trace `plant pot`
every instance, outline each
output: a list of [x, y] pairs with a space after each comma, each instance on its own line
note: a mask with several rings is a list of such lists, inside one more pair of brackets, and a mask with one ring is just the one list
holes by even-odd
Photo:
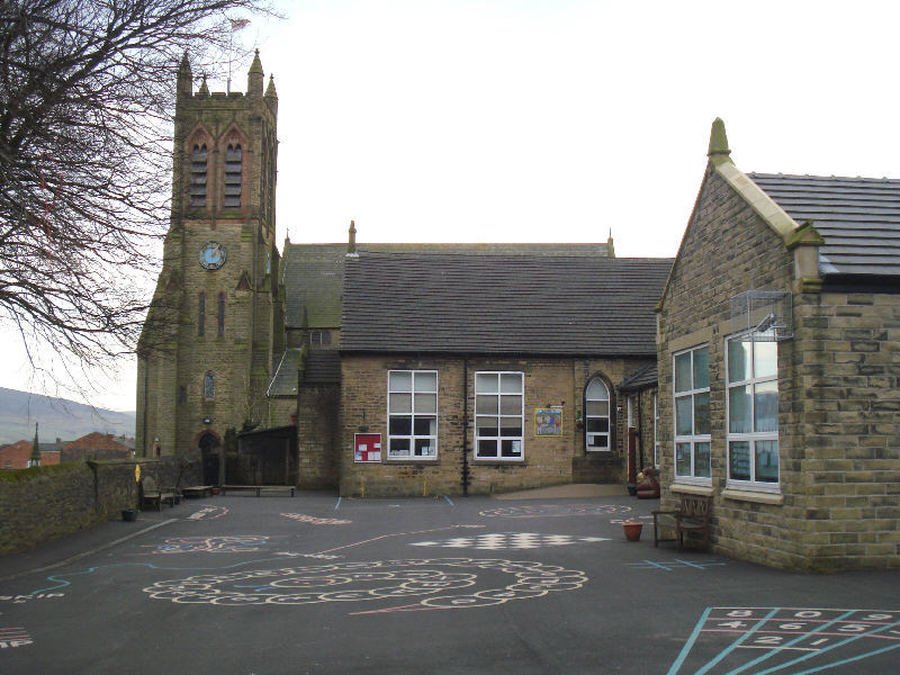
[[626, 538], [629, 541], [635, 542], [639, 541], [642, 533], [643, 523], [634, 521], [627, 521], [623, 523], [623, 527]]
[[629, 495], [634, 497], [637, 493], [637, 488], [636, 484], [632, 483], [628, 483], [626, 486]]
[[128, 522], [136, 522], [138, 515], [138, 511], [135, 509], [126, 509], [122, 511], [122, 520]]

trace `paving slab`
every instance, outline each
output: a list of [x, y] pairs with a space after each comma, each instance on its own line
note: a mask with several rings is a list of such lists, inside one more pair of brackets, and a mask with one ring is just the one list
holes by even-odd
[[[296, 497], [238, 495], [195, 500], [140, 516], [136, 523], [114, 522], [22, 556], [0, 557], [0, 673], [160, 673], [690, 673], [763, 672], [896, 673], [900, 657], [900, 575], [888, 571], [819, 576], [773, 570], [698, 551], [652, 546], [650, 512], [659, 502], [625, 496], [492, 498], [342, 499], [332, 495], [299, 493]], [[641, 541], [626, 542], [621, 521], [634, 518], [646, 523]]]

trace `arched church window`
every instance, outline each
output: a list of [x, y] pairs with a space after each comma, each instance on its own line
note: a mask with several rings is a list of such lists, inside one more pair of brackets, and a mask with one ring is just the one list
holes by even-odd
[[224, 187], [224, 207], [241, 207], [242, 150], [240, 144], [229, 144], [226, 151], [225, 164]]
[[221, 291], [218, 295], [217, 304], [217, 333], [218, 337], [223, 337], [225, 328], [225, 293]]
[[205, 322], [206, 300], [206, 296], [205, 292], [200, 292], [198, 295], [198, 304], [197, 327], [197, 335], [201, 337], [205, 335]]
[[215, 379], [214, 374], [208, 370], [204, 376], [203, 389], [204, 400], [210, 401], [215, 399]]
[[191, 207], [206, 207], [207, 183], [207, 166], [208, 156], [206, 144], [198, 145], [193, 146], [190, 181], [190, 203]]
[[585, 423], [586, 445], [587, 451], [610, 451], [610, 400], [609, 389], [599, 377], [594, 377], [588, 384], [585, 391]]

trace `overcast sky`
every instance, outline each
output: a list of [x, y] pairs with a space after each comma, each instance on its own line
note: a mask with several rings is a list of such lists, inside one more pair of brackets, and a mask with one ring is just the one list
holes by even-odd
[[[284, 22], [253, 21], [237, 35], [246, 47], [258, 46], [266, 76], [273, 73], [279, 97], [278, 233], [294, 242], [343, 242], [351, 219], [356, 221], [359, 242], [604, 242], [611, 231], [618, 257], [674, 257], [701, 182], [711, 122], [718, 116], [725, 120], [734, 162], [745, 171], [900, 178], [900, 116], [898, 91], [900, 3], [863, 1], [643, 2], [636, 0], [408, 0], [286, 0], [277, 4], [288, 17]], [[91, 400], [103, 408], [134, 409], [135, 366], [128, 362]], [[12, 335], [0, 336], [7, 357], [0, 366], [0, 386], [29, 390], [28, 369]], [[244, 90], [249, 62], [237, 64], [233, 89]], [[225, 82], [210, 82], [210, 88], [224, 90]], [[65, 383], [51, 394], [67, 395]]]

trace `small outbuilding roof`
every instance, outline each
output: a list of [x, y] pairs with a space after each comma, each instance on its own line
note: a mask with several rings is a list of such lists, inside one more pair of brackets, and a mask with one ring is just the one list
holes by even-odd
[[365, 252], [345, 261], [342, 352], [389, 353], [439, 353], [574, 356], [656, 356], [655, 306], [672, 264], [672, 259], [634, 259], [591, 256], [572, 256]]
[[619, 386], [619, 390], [623, 392], [634, 392], [658, 387], [658, 371], [656, 363], [643, 366], [639, 368], [627, 375]]
[[819, 249], [820, 272], [823, 276], [834, 275], [849, 276], [866, 275], [900, 277], [900, 180], [884, 179], [827, 177], [755, 173], [746, 174], [799, 225], [809, 220], [825, 242]]

